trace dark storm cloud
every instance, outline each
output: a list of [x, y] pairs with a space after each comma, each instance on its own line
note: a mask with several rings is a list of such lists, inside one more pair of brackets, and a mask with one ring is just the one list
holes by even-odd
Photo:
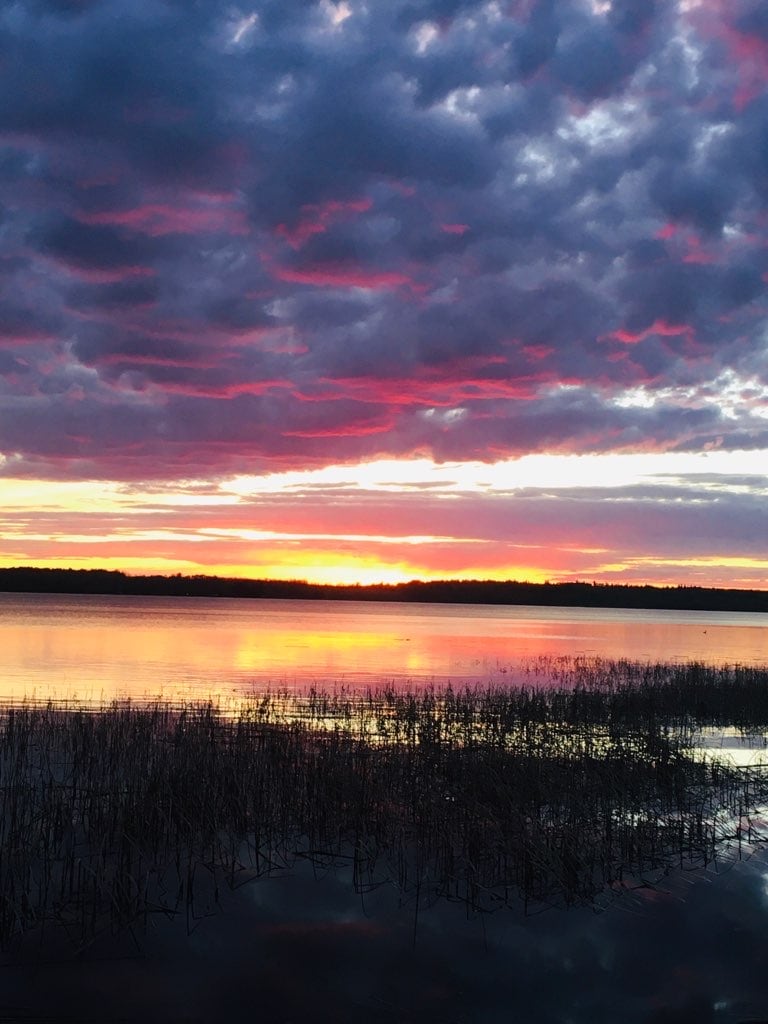
[[65, 265], [87, 273], [103, 271], [106, 275], [123, 272], [129, 275], [133, 271], [144, 271], [145, 244], [117, 230], [106, 227], [92, 227], [68, 221], [55, 226], [44, 235], [39, 244], [40, 251]]
[[390, 3], [268, 2], [228, 9], [217, 3], [21, 1], [0, 12], [0, 152], [2, 267], [0, 290], [0, 448], [16, 471], [138, 477], [220, 472], [414, 453], [487, 459], [541, 450], [688, 449], [709, 445], [753, 448], [765, 444], [764, 396], [739, 401], [739, 389], [766, 387], [764, 294], [768, 264], [763, 243], [768, 141], [768, 26], [761, 5], [535, 0], [504, 5], [463, 0], [394, 0]]

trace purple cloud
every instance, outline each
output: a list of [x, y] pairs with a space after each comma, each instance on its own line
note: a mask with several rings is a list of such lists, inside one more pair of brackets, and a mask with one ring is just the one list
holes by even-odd
[[16, 472], [127, 478], [182, 477], [391, 455], [490, 460], [531, 451], [694, 450], [707, 445], [756, 448], [766, 444], [766, 420], [758, 400], [719, 403], [711, 382], [728, 380], [731, 390], [768, 387], [764, 343], [768, 251], [764, 243], [768, 125], [768, 29], [762, 7], [752, 2], [693, 6], [617, 0], [610, 4], [539, 0], [500, 5], [461, 0], [395, 0], [386, 4], [288, 2], [235, 11], [215, 3], [25, 1], [0, 13], [0, 153], [2, 265], [0, 292], [0, 449]]

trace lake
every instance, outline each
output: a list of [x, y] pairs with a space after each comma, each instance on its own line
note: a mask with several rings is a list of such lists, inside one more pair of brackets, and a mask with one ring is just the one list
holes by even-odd
[[697, 660], [713, 663], [768, 664], [768, 617], [759, 614], [505, 606], [11, 594], [0, 594], [0, 647], [3, 665], [0, 699], [74, 699], [89, 702], [128, 697], [178, 699], [228, 697], [266, 686], [350, 685], [509, 682], [519, 677], [523, 665], [540, 658], [575, 656], [673, 662]]
[[765, 929], [768, 925], [765, 861], [756, 856], [719, 875], [678, 876], [598, 914], [588, 909], [554, 910], [526, 917], [511, 911], [469, 916], [463, 906], [443, 902], [421, 912], [414, 942], [414, 904], [402, 906], [388, 887], [362, 897], [354, 892], [347, 870], [319, 873], [308, 864], [223, 895], [224, 907], [210, 917], [196, 919], [185, 943], [177, 939], [183, 922], [160, 919], [141, 940], [141, 952], [130, 938], [110, 938], [79, 956], [59, 954], [3, 970], [0, 1009], [12, 1011], [3, 1020], [131, 1022], [138, 1024], [251, 1024], [255, 1021], [283, 1024], [613, 1024], [755, 1024], [766, 1021]]
[[[196, 866], [197, 901], [186, 912], [150, 914], [146, 928], [102, 931], [93, 944], [77, 950], [64, 935], [31, 929], [17, 946], [0, 955], [0, 1018], [9, 1020], [240, 1021], [399, 1024], [496, 1024], [507, 1019], [533, 1024], [732, 1024], [768, 1020], [764, 938], [768, 927], [768, 864], [759, 846], [737, 861], [731, 842], [715, 860], [693, 871], [655, 867], [625, 889], [609, 887], [594, 906], [525, 905], [515, 896], [495, 912], [482, 913], [450, 896], [419, 900], [419, 888], [402, 893], [385, 873], [368, 886], [349, 859], [298, 854], [261, 877], [235, 889], [202, 857]], [[545, 679], [525, 673], [537, 660], [575, 657], [768, 666], [768, 617], [744, 614], [559, 608], [2, 594], [0, 598], [1, 701], [54, 698], [99, 703], [117, 698], [232, 699], [266, 687], [364, 686], [385, 682], [414, 688], [448, 681], [467, 685]], [[24, 847], [10, 830], [2, 867]], [[66, 798], [70, 782], [52, 757], [54, 777]], [[0, 756], [0, 795], [14, 784]], [[139, 777], [151, 771], [151, 763], [141, 759]], [[753, 764], [755, 751], [748, 747], [743, 762]], [[44, 842], [54, 841], [60, 821]]]

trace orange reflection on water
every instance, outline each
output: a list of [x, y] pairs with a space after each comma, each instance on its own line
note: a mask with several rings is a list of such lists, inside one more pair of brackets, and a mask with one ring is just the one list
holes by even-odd
[[759, 616], [577, 609], [247, 600], [0, 595], [1, 699], [50, 698], [101, 702], [120, 698], [177, 700], [230, 698], [264, 688], [403, 683], [507, 683], [519, 676], [522, 663], [542, 657], [582, 656], [652, 661], [704, 660], [713, 663], [768, 664], [768, 619]]
[[382, 666], [392, 667], [393, 656], [397, 657], [395, 675], [422, 676], [429, 673], [435, 659], [428, 647], [410, 645], [410, 638], [387, 631], [298, 628], [261, 630], [242, 638], [234, 659], [239, 671], [261, 676], [273, 674], [279, 661], [279, 676], [291, 679], [314, 673], [320, 678], [344, 678], [350, 675], [368, 675], [381, 678]]

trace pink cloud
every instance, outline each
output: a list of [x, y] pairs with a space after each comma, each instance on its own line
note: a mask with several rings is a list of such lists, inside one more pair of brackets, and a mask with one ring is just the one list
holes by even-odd
[[[131, 513], [131, 528], [138, 532], [135, 540], [127, 533], [123, 510], [97, 515], [90, 509], [35, 512], [35, 533], [50, 533], [51, 540], [17, 538], [16, 548], [32, 558], [92, 554], [81, 541], [68, 540], [67, 534], [110, 539], [92, 550], [98, 557], [168, 557], [194, 560], [202, 564], [247, 564], [260, 548], [274, 551], [286, 544], [342, 555], [349, 552], [382, 560], [404, 560], [418, 570], [440, 575], [464, 575], [468, 568], [496, 572], [505, 567], [527, 567], [560, 578], [588, 574], [587, 578], [610, 579], [616, 575], [646, 583], [650, 577], [677, 583], [702, 572], [701, 568], [663, 565], [665, 558], [720, 554], [748, 556], [755, 548], [744, 547], [744, 536], [755, 536], [748, 521], [715, 503], [693, 506], [683, 501], [653, 507], [645, 503], [640, 522], [632, 490], [615, 492], [613, 502], [605, 503], [599, 495], [500, 495], [491, 503], [481, 494], [464, 494], [447, 503], [431, 492], [391, 494], [309, 489], [304, 494], [257, 494], [239, 505], [176, 507], [148, 501]], [[249, 537], [227, 536], [225, 531], [252, 530], [311, 536], [268, 539], [262, 542]], [[185, 531], [196, 543], [188, 544], [174, 537], [142, 539], [141, 530]], [[435, 542], [404, 547], [396, 538], [428, 533]], [[717, 577], [724, 585], [737, 574], [747, 579], [750, 569], [725, 569]], [[7, 516], [15, 531], [25, 529], [27, 512]], [[396, 543], [384, 544], [360, 538], [389, 536]], [[88, 437], [77, 437], [77, 444], [87, 443]], [[709, 579], [716, 570], [706, 569]]]
[[688, 248], [683, 257], [683, 262], [690, 264], [700, 264], [705, 265], [715, 263], [716, 259], [715, 255], [703, 247], [698, 236], [693, 234], [689, 234], [686, 239]]
[[676, 235], [678, 228], [676, 224], [669, 222], [656, 232], [655, 237], [661, 240], [668, 240]]
[[523, 345], [521, 351], [532, 360], [542, 360], [553, 354], [555, 350], [550, 346], [539, 344], [535, 344], [531, 345]]
[[391, 189], [400, 195], [406, 198], [412, 198], [417, 192], [415, 186], [407, 184], [404, 182], [394, 179], [388, 179], [387, 183]]
[[128, 265], [109, 267], [102, 267], [90, 266], [60, 257], [38, 256], [38, 260], [51, 265], [77, 279], [90, 284], [112, 284], [135, 278], [155, 276], [155, 271], [152, 267], [139, 265]]
[[407, 274], [391, 271], [369, 271], [364, 268], [327, 265], [297, 269], [282, 267], [276, 269], [275, 275], [279, 280], [318, 287], [345, 288], [351, 287], [375, 290], [391, 289], [403, 286], [408, 286], [415, 290], [419, 290], [421, 286], [417, 285]]
[[390, 431], [396, 422], [393, 410], [372, 404], [370, 396], [360, 396], [353, 406], [348, 402], [332, 402], [322, 405], [302, 406], [296, 419], [278, 432], [284, 438], [349, 438], [365, 437]]
[[681, 257], [683, 263], [705, 265], [717, 262], [717, 256], [709, 249], [704, 247], [699, 236], [693, 232], [681, 230], [680, 226], [670, 222], [654, 234], [657, 239], [667, 241], [675, 239], [674, 249]]
[[637, 331], [622, 328], [603, 337], [613, 338], [625, 344], [636, 344], [651, 336], [657, 335], [664, 336], [676, 336], [685, 335], [692, 338], [694, 328], [685, 324], [673, 324], [661, 319], [657, 319], [650, 326]]
[[164, 354], [142, 353], [132, 354], [118, 351], [99, 355], [97, 363], [104, 366], [115, 365], [128, 369], [133, 367], [150, 366], [157, 366], [202, 369], [215, 369], [219, 364], [218, 359], [202, 356], [198, 359], [171, 356]]
[[40, 344], [48, 343], [52, 338], [51, 334], [48, 332], [20, 325], [16, 326], [9, 330], [0, 329], [0, 347], [10, 347], [14, 348], [20, 346]]
[[361, 424], [353, 423], [330, 427], [322, 427], [281, 431], [282, 435], [286, 437], [307, 438], [361, 437], [384, 433], [392, 428], [393, 424], [391, 419], [377, 423]]
[[736, 112], [740, 113], [755, 99], [765, 94], [768, 83], [768, 42], [759, 36], [744, 31], [733, 23], [734, 12], [738, 13], [738, 6], [731, 0], [708, 0], [692, 9], [689, 16], [700, 32], [706, 36], [722, 41], [727, 49], [729, 66], [736, 75], [736, 86], [731, 98]]
[[261, 396], [274, 389], [284, 389], [293, 387], [292, 382], [284, 379], [267, 379], [247, 381], [228, 382], [218, 385], [205, 379], [199, 381], [163, 381], [160, 387], [163, 392], [205, 398], [226, 399], [244, 395]]
[[[330, 385], [334, 390], [334, 397], [373, 401], [392, 406], [407, 406], [411, 405], [452, 408], [466, 401], [509, 399], [528, 400], [536, 397], [538, 386], [546, 377], [540, 374], [512, 378], [485, 376], [477, 372], [479, 367], [464, 366], [464, 369], [449, 366], [437, 372], [421, 368], [411, 377], [378, 378], [374, 376], [321, 378], [320, 383]], [[316, 397], [311, 395], [299, 396], [311, 400], [327, 400], [327, 393]], [[482, 363], [498, 362], [494, 359]]]
[[151, 237], [158, 237], [171, 234], [194, 234], [200, 232], [221, 232], [233, 235], [246, 235], [250, 230], [241, 211], [218, 205], [199, 205], [175, 206], [163, 203], [147, 203], [130, 209], [89, 212], [80, 211], [76, 216], [80, 222], [91, 225], [121, 226]]
[[283, 223], [279, 224], [275, 230], [275, 234], [286, 241], [291, 248], [298, 250], [314, 235], [325, 233], [332, 224], [338, 221], [349, 219], [355, 215], [363, 213], [371, 209], [373, 203], [370, 198], [365, 197], [355, 200], [331, 200], [321, 204], [309, 204], [302, 206], [300, 219], [293, 227]]
[[730, 28], [726, 34], [732, 58], [738, 71], [739, 85], [733, 96], [734, 107], [738, 111], [742, 110], [757, 97], [764, 94], [768, 80], [768, 43], [758, 37], [744, 34]]
[[[298, 355], [308, 352], [308, 346], [298, 338], [293, 330], [282, 327], [248, 327], [240, 329], [229, 326], [216, 327], [212, 324], [191, 319], [157, 319], [140, 315], [145, 310], [152, 311], [153, 306], [133, 306], [130, 311], [133, 316], [121, 315], [118, 326], [122, 332], [137, 335], [142, 339], [164, 342], [173, 341], [207, 347], [211, 353], [210, 360], [204, 364], [210, 366], [219, 365], [221, 352], [214, 354], [213, 350], [224, 349], [232, 352], [243, 349], [251, 350], [257, 348], [263, 353]], [[68, 312], [81, 319], [109, 324], [114, 320], [113, 314], [99, 311], [87, 312], [68, 308]], [[131, 354], [125, 353], [126, 358], [132, 358]]]
[[442, 232], [460, 236], [465, 234], [469, 229], [469, 225], [462, 223], [443, 223], [440, 225]]

